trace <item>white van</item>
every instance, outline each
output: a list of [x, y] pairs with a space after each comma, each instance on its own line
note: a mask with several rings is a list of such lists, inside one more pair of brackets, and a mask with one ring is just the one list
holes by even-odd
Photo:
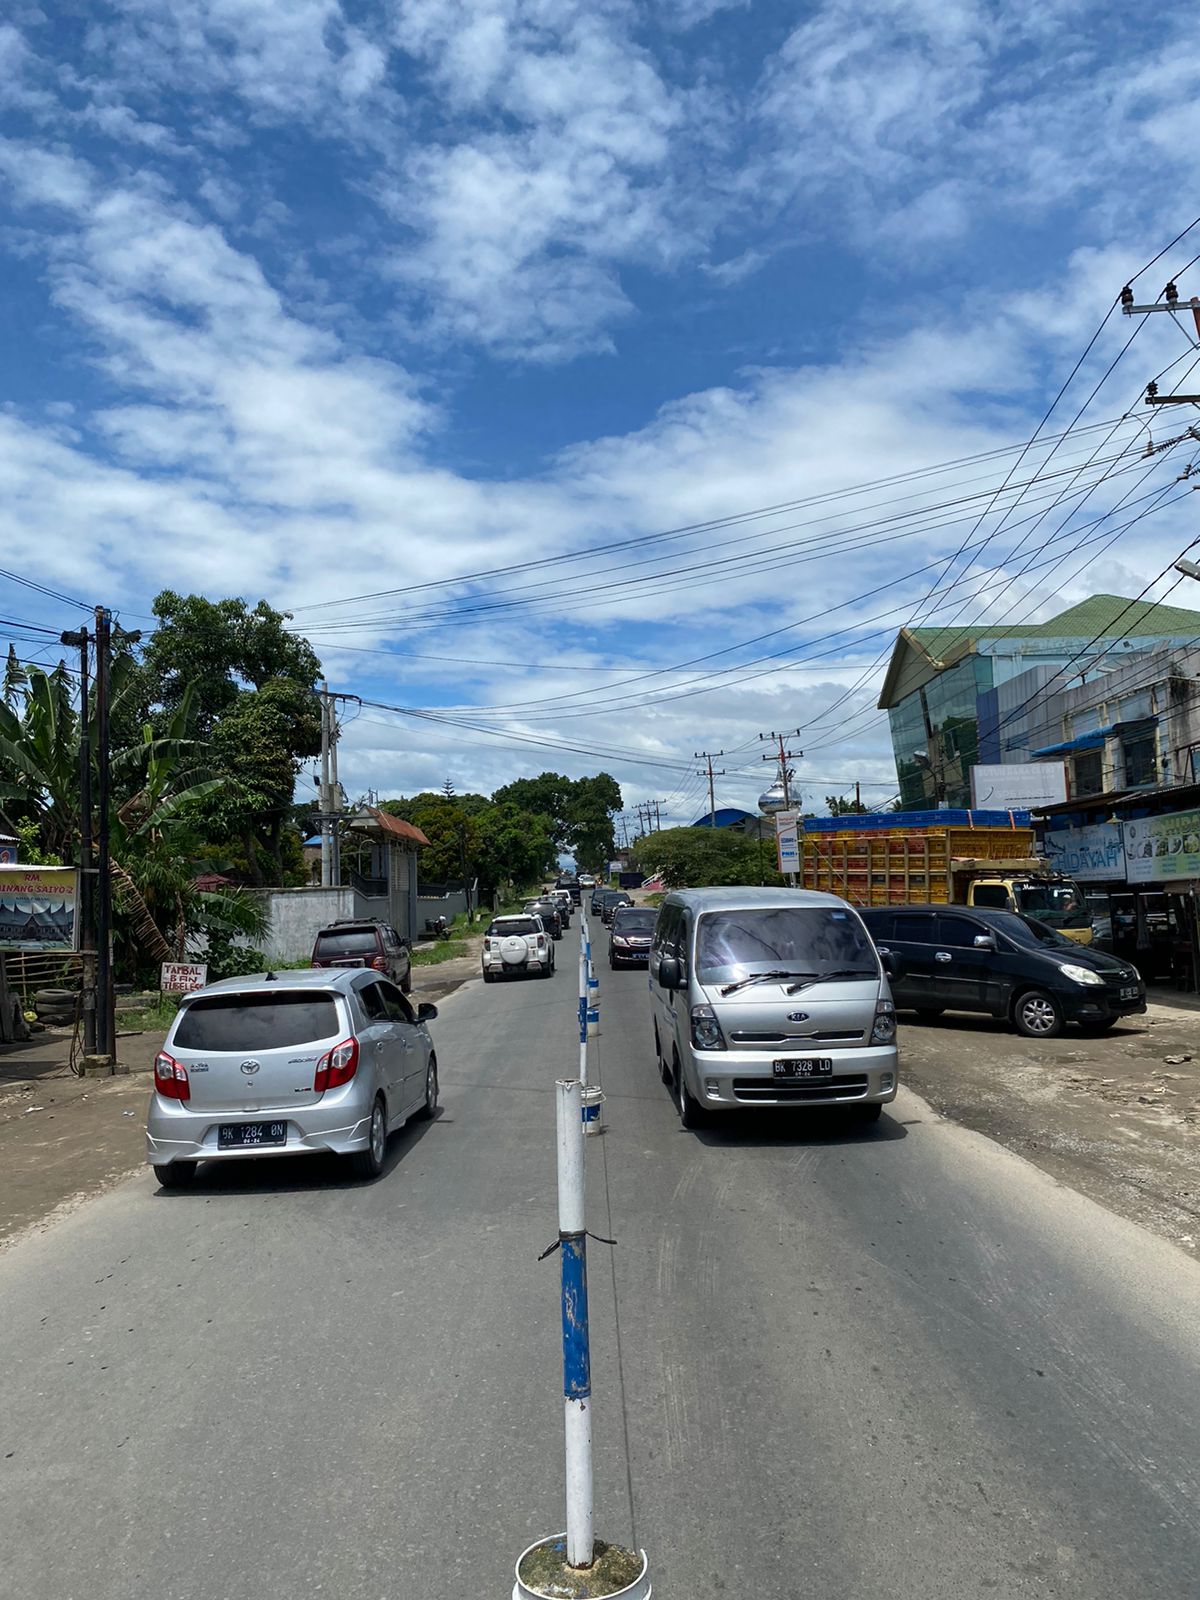
[[707, 1110], [730, 1110], [741, 1107], [852, 1107], [866, 1120], [875, 1120], [898, 1091], [898, 1058], [894, 1009], [886, 973], [858, 912], [835, 895], [798, 890], [735, 887], [670, 892], [660, 909], [649, 959], [655, 1052], [663, 1080], [672, 1085], [684, 1128], [697, 1127]]

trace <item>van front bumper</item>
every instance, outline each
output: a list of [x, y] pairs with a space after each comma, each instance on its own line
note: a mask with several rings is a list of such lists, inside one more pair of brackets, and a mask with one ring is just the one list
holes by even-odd
[[[741, 1052], [689, 1050], [688, 1071], [691, 1077], [690, 1089], [702, 1106], [713, 1108], [828, 1106], [891, 1102], [896, 1096], [899, 1079], [899, 1053], [895, 1045], [849, 1050], [828, 1050], [823, 1056], [819, 1046], [803, 1053], [786, 1052], [774, 1057], [764, 1051]], [[833, 1071], [828, 1077], [779, 1077], [774, 1072], [775, 1060], [802, 1061], [810, 1059], [832, 1060]]]

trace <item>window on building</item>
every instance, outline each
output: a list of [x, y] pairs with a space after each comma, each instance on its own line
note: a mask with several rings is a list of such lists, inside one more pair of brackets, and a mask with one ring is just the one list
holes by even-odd
[[1156, 725], [1151, 721], [1137, 726], [1124, 733], [1122, 739], [1122, 747], [1124, 766], [1124, 779], [1126, 787], [1136, 787], [1156, 784], [1158, 778]]
[[1075, 796], [1103, 793], [1103, 750], [1098, 749], [1077, 754], [1073, 761], [1073, 770], [1072, 793]]

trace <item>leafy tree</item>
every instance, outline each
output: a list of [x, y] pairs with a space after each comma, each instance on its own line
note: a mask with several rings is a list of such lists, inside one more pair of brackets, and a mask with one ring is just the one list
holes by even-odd
[[622, 806], [620, 786], [607, 772], [575, 780], [547, 771], [533, 778], [520, 779], [494, 792], [493, 801], [512, 805], [549, 818], [555, 854], [569, 852], [580, 860], [595, 865], [610, 858], [614, 847], [613, 816]]
[[777, 871], [775, 850], [769, 841], [752, 838], [724, 829], [682, 827], [653, 833], [638, 839], [631, 850], [637, 866], [646, 873], [661, 872], [668, 887], [699, 887], [746, 884], [779, 886], [785, 881]]
[[430, 841], [429, 848], [421, 852], [421, 877], [431, 882], [455, 881], [474, 875], [479, 848], [478, 815], [472, 815], [454, 798], [442, 793], [425, 792], [408, 799], [385, 801], [380, 808], [416, 825]]
[[145, 647], [142, 662], [152, 703], [172, 712], [190, 689], [195, 706], [197, 731], [202, 735], [209, 733], [216, 718], [233, 707], [243, 686], [260, 689], [273, 680], [283, 679], [313, 691], [320, 674], [320, 663], [307, 640], [286, 631], [291, 615], [276, 611], [263, 600], [250, 609], [242, 599], [209, 600], [198, 595], [181, 596], [169, 589], [160, 593], [151, 607], [160, 624]]
[[552, 869], [557, 854], [551, 824], [547, 818], [524, 810], [509, 801], [493, 805], [477, 816], [478, 838], [475, 865], [482, 890], [487, 893], [512, 885], [519, 887], [528, 885]]
[[869, 808], [860, 802], [836, 795], [826, 795], [825, 802], [828, 813], [832, 816], [837, 816], [859, 814], [866, 814]]

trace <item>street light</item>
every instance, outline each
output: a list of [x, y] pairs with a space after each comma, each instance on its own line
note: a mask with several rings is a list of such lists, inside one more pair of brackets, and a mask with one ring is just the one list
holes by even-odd
[[1182, 558], [1174, 563], [1174, 569], [1186, 576], [1196, 580], [1200, 580], [1200, 564], [1186, 559]]

